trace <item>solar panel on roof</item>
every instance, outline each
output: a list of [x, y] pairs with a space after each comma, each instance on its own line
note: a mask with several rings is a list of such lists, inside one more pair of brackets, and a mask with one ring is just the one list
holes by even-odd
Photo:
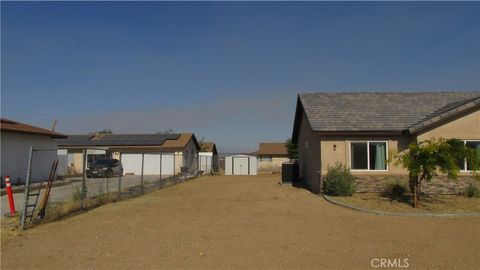
[[70, 136], [66, 139], [58, 140], [59, 145], [64, 145], [77, 146], [81, 145], [98, 146], [102, 146], [113, 145], [117, 146], [138, 145], [161, 145], [167, 140], [175, 140], [179, 138], [181, 134], [107, 134], [102, 137], [97, 139], [93, 138], [92, 139], [93, 135], [76, 135]]

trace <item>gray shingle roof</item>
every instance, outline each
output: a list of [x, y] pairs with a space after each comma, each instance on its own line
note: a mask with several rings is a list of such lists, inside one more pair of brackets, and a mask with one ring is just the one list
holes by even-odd
[[305, 93], [299, 94], [299, 98], [313, 131], [401, 131], [408, 130], [412, 132], [432, 123], [471, 107], [480, 105], [480, 91], [475, 92], [369, 92], [347, 93]]

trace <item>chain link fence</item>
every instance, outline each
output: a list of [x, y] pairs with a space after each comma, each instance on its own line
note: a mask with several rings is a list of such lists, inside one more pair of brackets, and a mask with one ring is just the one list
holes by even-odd
[[[86, 210], [108, 203], [134, 197], [179, 183], [199, 176], [202, 172], [198, 170], [199, 159], [197, 155], [189, 160], [189, 167], [184, 166], [186, 162], [182, 154], [170, 153], [117, 153], [113, 157], [106, 154], [105, 149], [79, 149], [74, 153], [69, 153], [65, 150], [51, 149], [32, 149], [29, 159], [29, 166], [26, 170], [26, 177], [17, 179], [17, 191], [14, 195], [16, 204], [19, 209], [19, 220], [21, 228], [27, 228], [38, 223], [56, 220], [68, 216], [75, 212]], [[2, 213], [5, 213], [5, 207], [2, 207]], [[53, 179], [48, 187], [49, 179]], [[81, 166], [77, 165], [80, 160]], [[57, 161], [58, 165], [53, 166]], [[102, 154], [97, 154], [103, 150]]]

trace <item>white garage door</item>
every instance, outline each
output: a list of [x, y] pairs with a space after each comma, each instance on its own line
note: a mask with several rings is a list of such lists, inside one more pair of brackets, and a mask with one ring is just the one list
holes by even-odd
[[210, 173], [211, 171], [211, 163], [212, 157], [210, 156], [199, 156], [199, 170], [201, 170], [205, 173]]
[[124, 174], [128, 174], [141, 175], [141, 163], [142, 155], [140, 154], [122, 154], [121, 159], [122, 167], [123, 165]]
[[234, 157], [233, 166], [234, 164], [234, 175], [249, 175], [249, 158], [247, 157]]
[[162, 175], [174, 175], [174, 154], [162, 154]]
[[[144, 175], [160, 175], [160, 168], [161, 166], [162, 175], [173, 175], [174, 161], [174, 154], [144, 154]], [[124, 171], [124, 174], [128, 174], [141, 175], [142, 169], [142, 154], [122, 154], [121, 158]], [[160, 160], [163, 162], [160, 165]]]
[[144, 175], [159, 175], [160, 173], [160, 155], [158, 154], [145, 154], [144, 157]]

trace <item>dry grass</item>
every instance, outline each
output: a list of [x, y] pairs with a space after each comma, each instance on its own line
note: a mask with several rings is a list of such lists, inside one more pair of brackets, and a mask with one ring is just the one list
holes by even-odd
[[431, 213], [453, 213], [480, 212], [480, 198], [475, 198], [458, 195], [425, 195], [421, 197], [418, 208], [412, 207], [412, 196], [404, 196], [399, 199], [392, 199], [377, 193], [357, 193], [350, 197], [335, 197], [336, 200], [349, 205], [366, 209], [389, 212], [410, 213], [430, 212]]
[[112, 193], [107, 196], [106, 194], [83, 200], [83, 206], [81, 200], [74, 200], [65, 202], [57, 203], [49, 203], [47, 207], [46, 212], [45, 218], [42, 222], [44, 223], [53, 221], [77, 214], [79, 212], [89, 210], [100, 206], [108, 203], [116, 201], [116, 193]]
[[[102, 205], [116, 201], [116, 193], [112, 193], [109, 195], [104, 194], [92, 198], [88, 198], [83, 201], [83, 206], [81, 200], [74, 200], [63, 202], [53, 203], [49, 203], [47, 206], [45, 218], [40, 223], [46, 223], [58, 220], [79, 214], [80, 213], [93, 209]], [[14, 217], [2, 217], [1, 222], [2, 237], [9, 237], [17, 235], [19, 232], [20, 225], [21, 213], [17, 213]], [[34, 221], [38, 213], [38, 208], [33, 219]], [[29, 227], [37, 225], [38, 224], [33, 224]]]

